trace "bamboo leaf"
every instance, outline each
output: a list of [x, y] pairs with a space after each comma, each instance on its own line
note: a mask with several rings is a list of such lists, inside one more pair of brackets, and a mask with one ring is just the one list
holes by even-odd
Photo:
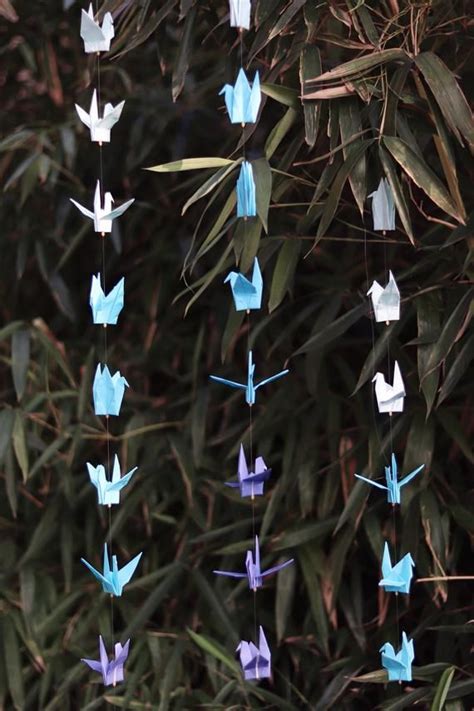
[[29, 330], [24, 330], [14, 331], [12, 338], [12, 371], [17, 400], [20, 401], [23, 395], [25, 389], [30, 358], [30, 335]]
[[373, 52], [364, 56], [344, 63], [333, 69], [313, 78], [307, 80], [307, 83], [312, 83], [351, 77], [355, 74], [363, 73], [383, 64], [394, 61], [409, 61], [409, 58], [405, 51], [397, 48]]
[[184, 86], [185, 77], [188, 69], [192, 45], [195, 20], [197, 9], [194, 5], [187, 14], [185, 19], [183, 31], [179, 46], [178, 56], [173, 70], [172, 81], [172, 96], [174, 103], [181, 93]]
[[218, 168], [227, 167], [235, 164], [235, 161], [229, 159], [218, 157], [203, 157], [199, 158], [189, 158], [158, 165], [147, 168], [144, 170], [163, 173], [184, 171], [211, 168]]
[[301, 242], [295, 239], [285, 241], [282, 248], [279, 253], [277, 261], [273, 275], [268, 306], [270, 314], [279, 306], [291, 285], [301, 250]]
[[450, 667], [445, 669], [440, 678], [433, 701], [431, 705], [430, 711], [444, 711], [445, 703], [455, 672], [455, 667]]
[[16, 411], [12, 434], [12, 441], [15, 454], [22, 473], [24, 483], [26, 483], [28, 476], [29, 463], [28, 450], [26, 442], [26, 436], [23, 416], [20, 411]]
[[239, 674], [239, 668], [237, 664], [218, 643], [201, 634], [194, 632], [189, 628], [187, 628], [187, 633], [195, 644], [207, 654], [209, 654], [216, 659], [221, 662], [235, 674]]
[[422, 159], [402, 140], [394, 137], [385, 136], [382, 141], [397, 162], [418, 187], [420, 187], [431, 200], [443, 210], [463, 224], [463, 220], [446, 189], [439, 179]]

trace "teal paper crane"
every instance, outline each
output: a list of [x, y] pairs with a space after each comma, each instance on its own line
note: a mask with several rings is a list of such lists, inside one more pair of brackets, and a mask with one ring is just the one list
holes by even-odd
[[263, 380], [255, 385], [254, 382], [254, 377], [255, 365], [252, 359], [252, 351], [249, 351], [248, 356], [248, 364], [247, 383], [245, 384], [240, 383], [212, 375], [209, 376], [211, 380], [228, 386], [234, 388], [244, 390], [247, 404], [252, 407], [256, 400], [256, 392], [259, 388], [284, 376], [290, 371], [286, 369], [270, 377]]

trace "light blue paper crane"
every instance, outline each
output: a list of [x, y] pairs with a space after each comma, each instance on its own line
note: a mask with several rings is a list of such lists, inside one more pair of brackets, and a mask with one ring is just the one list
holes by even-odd
[[211, 380], [228, 386], [234, 388], [244, 390], [247, 404], [252, 407], [256, 400], [256, 391], [261, 387], [286, 375], [290, 371], [286, 369], [270, 377], [263, 380], [255, 385], [254, 382], [254, 377], [255, 365], [252, 359], [252, 351], [249, 351], [248, 356], [248, 366], [247, 383], [243, 384], [212, 375], [209, 376]]
[[233, 271], [229, 273], [223, 283], [231, 282], [230, 283], [236, 311], [248, 310], [246, 311], [261, 309], [263, 286], [263, 281], [258, 259], [255, 258], [251, 281], [241, 274]]
[[251, 88], [244, 70], [241, 68], [234, 86], [226, 83], [218, 95], [224, 95], [226, 107], [231, 123], [240, 123], [243, 127], [247, 123], [254, 123], [256, 122], [261, 100], [261, 95], [259, 75], [258, 70], [255, 74], [253, 83]]
[[412, 662], [414, 658], [414, 644], [412, 639], [408, 639], [406, 633], [402, 631], [402, 645], [397, 654], [390, 643], [386, 643], [380, 648], [382, 666], [387, 670], [389, 681], [412, 681]]
[[263, 578], [273, 574], [293, 563], [295, 559], [290, 559], [281, 564], [274, 566], [269, 569], [262, 571], [260, 563], [260, 553], [258, 536], [255, 536], [255, 560], [251, 550], [247, 551], [246, 558], [246, 572], [242, 573], [230, 571], [214, 570], [213, 572], [218, 575], [237, 578], [247, 578], [250, 589], [254, 591], [263, 586]]
[[395, 220], [395, 206], [392, 191], [387, 179], [383, 177], [379, 183], [377, 190], [367, 196], [372, 199], [373, 226], [373, 230], [392, 231], [396, 229]]
[[392, 566], [388, 545], [385, 541], [382, 563], [382, 573], [383, 577], [379, 584], [387, 592], [391, 592], [409, 594], [411, 581], [413, 574], [414, 561], [410, 553], [407, 553], [399, 562]]
[[414, 470], [400, 481], [398, 481], [398, 471], [395, 456], [392, 452], [391, 461], [391, 466], [385, 467], [386, 486], [383, 485], [373, 480], [357, 474], [355, 474], [356, 477], [376, 487], [387, 491], [387, 501], [393, 505], [400, 504], [401, 498], [401, 487], [405, 485], [410, 481], [424, 468], [424, 464], [421, 465]]
[[98, 504], [109, 506], [119, 504], [120, 500], [120, 491], [128, 484], [138, 467], [135, 467], [122, 477], [119, 460], [116, 454], [115, 455], [111, 482], [107, 479], [104, 465], [94, 466], [88, 462], [87, 465], [89, 476], [92, 483], [97, 488], [98, 500]]
[[256, 216], [257, 212], [256, 205], [256, 188], [253, 176], [252, 164], [245, 160], [241, 165], [240, 173], [236, 184], [237, 202], [237, 217], [247, 218]]
[[92, 280], [90, 294], [90, 306], [92, 311], [94, 324], [113, 325], [117, 324], [118, 317], [124, 305], [124, 278], [122, 277], [106, 296], [101, 285], [100, 273], [92, 276]]
[[110, 567], [107, 544], [104, 545], [103, 568], [103, 575], [98, 571], [83, 558], [80, 559], [84, 564], [102, 585], [103, 591], [108, 593], [113, 596], [121, 596], [123, 589], [132, 577], [142, 556], [141, 552], [122, 568], [118, 568], [117, 558], [114, 554], [112, 557], [112, 567]]
[[101, 365], [98, 363], [93, 385], [93, 394], [95, 413], [97, 415], [111, 415], [118, 416], [119, 414], [124, 394], [125, 388], [129, 386], [127, 380], [117, 371], [112, 377], [106, 364], [101, 371]]

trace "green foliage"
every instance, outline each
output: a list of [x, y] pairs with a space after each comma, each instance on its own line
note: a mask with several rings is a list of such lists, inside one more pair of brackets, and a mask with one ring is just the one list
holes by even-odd
[[[112, 644], [110, 603], [79, 562], [81, 555], [98, 564], [109, 516], [98, 508], [84, 463], [106, 461], [107, 432], [91, 408], [91, 381], [96, 364], [103, 356], [102, 333], [92, 325], [87, 305], [90, 275], [102, 267], [100, 239], [69, 204], [69, 196], [89, 201], [99, 170], [97, 151], [74, 113], [74, 102], [87, 107], [95, 80], [95, 58], [84, 57], [79, 36], [79, 2], [0, 2], [3, 73], [0, 153], [2, 245], [0, 464], [4, 488], [0, 512], [2, 570], [0, 574], [0, 708], [95, 709], [109, 704], [129, 709], [330, 708], [468, 708], [474, 685], [469, 662], [473, 587], [448, 577], [468, 575], [474, 522], [472, 502], [472, 304], [472, 119], [464, 94], [468, 81], [468, 2], [254, 0], [255, 26], [243, 36], [243, 57], [262, 74], [263, 106], [258, 123], [245, 128], [245, 150], [255, 169], [259, 215], [244, 225], [236, 221], [234, 184], [242, 152], [241, 129], [228, 123], [217, 91], [237, 74], [240, 53], [236, 33], [227, 26], [225, 2], [105, 0], [102, 7], [115, 13], [117, 36], [102, 66], [102, 98], [114, 102], [126, 98], [124, 114], [104, 149], [104, 182], [118, 200], [137, 197], [106, 243], [108, 282], [126, 276], [126, 304], [117, 327], [108, 329], [109, 363], [130, 381], [121, 417], [110, 423], [110, 449], [139, 471], [111, 518], [114, 549], [122, 560], [144, 550], [138, 574], [114, 605], [115, 638], [133, 637], [126, 685], [105, 691], [79, 659], [96, 655], [98, 632]], [[248, 337], [262, 378], [288, 364], [290, 375], [261, 395], [253, 413], [253, 444], [274, 470], [266, 495], [255, 504], [264, 564], [292, 554], [298, 563], [272, 580], [257, 597], [258, 613], [273, 650], [273, 682], [254, 685], [243, 681], [233, 654], [238, 640], [254, 638], [253, 600], [245, 585], [212, 576], [212, 568], [239, 566], [252, 536], [252, 506], [222, 484], [234, 475], [240, 442], [250, 449], [249, 419], [241, 396], [208, 383], [209, 372], [237, 379], [244, 375]], [[377, 589], [383, 539], [394, 540], [395, 524], [399, 552], [412, 551], [418, 577], [439, 579], [415, 584], [408, 603], [385, 596]], [[393, 447], [404, 470], [425, 462], [425, 470], [408, 489], [393, 522], [382, 499], [353, 478], [356, 471], [379, 475]], [[400, 360], [408, 391], [405, 410], [389, 428], [375, 413], [370, 380], [376, 368], [386, 369], [387, 357]], [[223, 279], [229, 268], [249, 269], [257, 252], [265, 276], [265, 309], [246, 319], [235, 313]], [[414, 683], [387, 686], [378, 651], [383, 641], [397, 637], [397, 608], [401, 627], [416, 640]], [[388, 328], [370, 321], [365, 293], [373, 277], [383, 281], [391, 267], [402, 291], [402, 320]], [[372, 231], [368, 197], [384, 174], [391, 184], [397, 208], [397, 231], [384, 236]]]

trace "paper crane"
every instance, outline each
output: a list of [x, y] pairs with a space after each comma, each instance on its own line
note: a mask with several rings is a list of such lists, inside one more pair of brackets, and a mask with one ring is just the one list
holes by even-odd
[[385, 467], [386, 486], [383, 485], [373, 480], [357, 474], [355, 474], [356, 477], [376, 487], [387, 491], [387, 501], [393, 505], [401, 503], [401, 488], [408, 483], [424, 468], [424, 463], [411, 472], [400, 481], [398, 481], [398, 470], [395, 456], [392, 452], [391, 461], [391, 466]]
[[106, 143], [110, 141], [111, 128], [117, 123], [121, 115], [125, 101], [120, 102], [116, 107], [109, 103], [105, 104], [103, 118], [99, 118], [98, 108], [97, 93], [95, 89], [94, 90], [91, 103], [89, 113], [76, 104], [75, 107], [80, 119], [89, 129], [92, 142]]
[[115, 656], [113, 660], [109, 661], [108, 656], [102, 637], [99, 635], [99, 645], [100, 661], [97, 661], [83, 658], [81, 660], [89, 666], [92, 670], [102, 674], [103, 682], [104, 686], [116, 686], [116, 684], [124, 680], [124, 665], [128, 657], [130, 642], [130, 638], [123, 646], [119, 643], [115, 643]]
[[96, 232], [104, 234], [112, 231], [112, 221], [122, 215], [130, 206], [134, 201], [134, 199], [128, 200], [120, 206], [114, 209], [112, 208], [113, 198], [110, 192], [106, 192], [104, 196], [104, 205], [102, 206], [100, 181], [98, 179], [94, 197], [94, 212], [90, 211], [72, 198], [70, 200], [80, 211], [84, 215], [94, 221], [94, 228]]
[[390, 643], [386, 643], [380, 648], [382, 666], [387, 670], [389, 681], [412, 681], [412, 670], [411, 665], [414, 658], [414, 644], [412, 639], [408, 640], [406, 633], [402, 631], [402, 645], [397, 654]]
[[115, 454], [112, 477], [111, 481], [107, 480], [104, 465], [99, 465], [95, 467], [88, 462], [87, 465], [89, 476], [92, 483], [97, 488], [98, 500], [99, 504], [108, 506], [115, 505], [120, 503], [120, 491], [127, 486], [138, 467], [135, 467], [122, 477], [119, 460]]
[[258, 70], [255, 74], [253, 83], [251, 87], [244, 70], [241, 68], [234, 86], [226, 83], [218, 95], [224, 95], [226, 107], [231, 123], [239, 123], [243, 126], [247, 123], [254, 123], [256, 122], [261, 100], [261, 95], [259, 75]]
[[256, 385], [254, 385], [254, 377], [255, 365], [252, 359], [252, 351], [249, 351], [248, 358], [248, 366], [247, 383], [243, 384], [232, 381], [213, 375], [209, 376], [211, 380], [235, 388], [240, 389], [245, 391], [246, 402], [251, 406], [255, 403], [256, 397], [256, 391], [261, 387], [286, 375], [290, 371], [286, 369], [262, 381]]
[[395, 360], [393, 380], [393, 386], [386, 382], [383, 373], [377, 372], [371, 382], [375, 382], [375, 392], [379, 413], [385, 413], [402, 412], [404, 405], [405, 389], [399, 366]]
[[247, 311], [260, 309], [262, 300], [263, 281], [261, 272], [257, 257], [255, 258], [251, 281], [239, 273], [232, 271], [226, 277], [224, 283], [230, 282], [230, 283], [236, 311], [248, 310]]
[[410, 590], [410, 585], [413, 574], [414, 561], [410, 553], [407, 553], [399, 562], [392, 566], [389, 550], [387, 542], [385, 542], [382, 563], [382, 573], [383, 577], [379, 584], [379, 586], [384, 588], [386, 592], [391, 592], [409, 594]]
[[112, 559], [112, 570], [109, 561], [107, 544], [104, 545], [103, 568], [103, 575], [98, 571], [83, 558], [80, 559], [84, 564], [102, 585], [103, 591], [108, 593], [112, 596], [121, 596], [123, 589], [132, 577], [142, 556], [141, 552], [126, 565], [122, 568], [118, 569], [117, 557], [113, 554]]
[[253, 497], [263, 495], [264, 489], [264, 483], [271, 475], [272, 470], [267, 468], [262, 457], [257, 457], [255, 461], [255, 472], [249, 472], [244, 450], [241, 443], [239, 454], [238, 467], [238, 482], [226, 482], [226, 486], [234, 488], [239, 488], [241, 497]]
[[271, 674], [271, 653], [262, 627], [260, 625], [259, 630], [259, 646], [257, 647], [251, 642], [241, 641], [236, 650], [238, 652], [240, 652], [240, 663], [246, 680], [270, 678]]
[[386, 178], [382, 178], [379, 183], [377, 190], [367, 196], [372, 199], [373, 226], [373, 230], [392, 231], [396, 229], [395, 222], [395, 207], [391, 188]]
[[98, 364], [94, 378], [93, 391], [94, 406], [96, 415], [117, 416], [119, 415], [125, 389], [125, 387], [129, 387], [127, 380], [117, 371], [112, 377], [106, 364], [101, 372], [101, 365]]
[[250, 25], [250, 15], [251, 9], [250, 0], [230, 0], [229, 4], [230, 6], [230, 27], [237, 27], [241, 29], [249, 29]]
[[214, 570], [213, 572], [219, 575], [237, 578], [248, 578], [249, 588], [254, 591], [263, 586], [263, 578], [273, 574], [293, 563], [295, 559], [290, 559], [265, 571], [261, 571], [259, 543], [258, 536], [255, 536], [255, 561], [252, 551], [247, 551], [246, 558], [246, 573], [240, 573], [228, 571]]
[[93, 275], [92, 280], [90, 294], [90, 304], [93, 316], [93, 322], [96, 324], [113, 325], [117, 324], [118, 317], [124, 305], [124, 280], [123, 276], [106, 297], [101, 285], [100, 272], [97, 276]]
[[253, 172], [251, 164], [245, 160], [242, 164], [236, 186], [237, 198], [237, 216], [246, 218], [256, 216], [256, 188], [253, 176]]
[[87, 12], [83, 8], [81, 12], [81, 18], [80, 35], [84, 42], [84, 52], [89, 53], [105, 51], [109, 51], [111, 42], [115, 34], [114, 29], [113, 17], [110, 12], [106, 13], [101, 26], [95, 21], [94, 16], [93, 8], [91, 3]]
[[397, 321], [400, 317], [400, 293], [398, 287], [391, 271], [389, 271], [389, 281], [384, 289], [375, 279], [367, 294], [371, 296], [376, 322], [386, 321], [387, 325], [390, 321]]

